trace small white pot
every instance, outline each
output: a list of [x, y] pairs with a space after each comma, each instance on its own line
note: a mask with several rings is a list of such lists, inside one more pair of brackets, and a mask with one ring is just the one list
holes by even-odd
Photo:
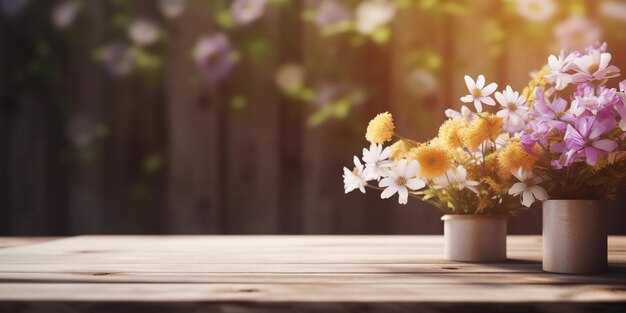
[[586, 274], [603, 272], [607, 270], [607, 206], [605, 201], [583, 200], [548, 200], [543, 203], [543, 271], [572, 274]]
[[507, 224], [508, 216], [504, 215], [445, 215], [441, 218], [444, 222], [445, 259], [456, 261], [479, 262], [493, 262], [506, 260], [506, 246]]

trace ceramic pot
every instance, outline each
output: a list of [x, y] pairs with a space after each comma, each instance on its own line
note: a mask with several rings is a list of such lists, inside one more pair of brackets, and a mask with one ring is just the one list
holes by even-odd
[[543, 203], [543, 270], [549, 272], [575, 274], [584, 274], [605, 272], [607, 268], [607, 205], [606, 201], [582, 200], [548, 200]]
[[507, 224], [508, 216], [504, 215], [445, 215], [441, 218], [444, 222], [445, 259], [456, 261], [479, 262], [493, 262], [506, 260], [506, 246]]

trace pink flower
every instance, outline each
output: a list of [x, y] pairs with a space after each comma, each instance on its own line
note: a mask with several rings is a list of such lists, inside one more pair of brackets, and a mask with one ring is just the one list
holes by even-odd
[[620, 72], [620, 69], [613, 65], [609, 65], [611, 58], [611, 53], [603, 53], [599, 50], [593, 50], [590, 54], [581, 56], [573, 60], [573, 62], [576, 66], [575, 70], [578, 72], [573, 75], [573, 82], [578, 83], [583, 83], [593, 81], [599, 81], [611, 78], [618, 77]]
[[615, 120], [611, 118], [600, 120], [594, 117], [588, 117], [581, 117], [577, 119], [574, 126], [567, 124], [567, 130], [564, 137], [565, 143], [568, 150], [568, 157], [566, 163], [570, 165], [574, 158], [584, 156], [588, 165], [595, 166], [598, 156], [606, 155], [617, 148], [617, 144], [611, 140], [600, 138], [615, 127]]
[[565, 130], [566, 122], [574, 119], [574, 115], [568, 111], [568, 105], [567, 101], [561, 98], [557, 98], [550, 102], [549, 100], [542, 97], [537, 99], [534, 105], [534, 113], [536, 119], [544, 123], [551, 128], [556, 128], [560, 130]]

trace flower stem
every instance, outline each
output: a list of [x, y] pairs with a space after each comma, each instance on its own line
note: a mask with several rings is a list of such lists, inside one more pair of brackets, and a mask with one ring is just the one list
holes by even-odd
[[402, 136], [397, 133], [394, 132], [394, 136], [406, 143], [408, 145], [412, 147], [418, 147], [415, 144], [408, 139]]

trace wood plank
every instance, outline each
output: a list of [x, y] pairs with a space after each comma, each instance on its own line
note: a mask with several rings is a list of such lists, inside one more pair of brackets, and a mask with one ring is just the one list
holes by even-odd
[[0, 249], [8, 248], [27, 245], [46, 242], [60, 238], [58, 237], [0, 237]]
[[86, 283], [82, 284], [63, 284], [5, 283], [0, 285], [0, 301], [156, 301], [160, 302], [179, 301], [217, 301], [221, 302], [236, 301], [277, 302], [452, 302], [476, 303], [487, 301], [494, 303], [521, 302], [553, 302], [578, 301], [623, 302], [626, 298], [626, 291], [619, 285], [586, 286], [582, 285], [507, 285], [481, 285], [479, 289], [475, 284], [455, 284], [453, 293], [449, 284], [429, 284], [421, 287], [409, 284], [365, 284], [361, 285], [351, 284], [171, 284], [146, 284], [124, 283], [96, 284]]
[[[220, 169], [220, 138], [222, 121], [219, 97], [221, 93], [219, 86], [206, 86], [199, 77], [190, 56], [189, 47], [193, 47], [201, 36], [210, 35], [214, 28], [207, 16], [206, 6], [198, 1], [190, 1], [182, 16], [171, 22], [172, 31], [167, 44], [166, 86], [165, 95], [167, 103], [168, 145], [169, 143], [168, 168], [170, 231], [174, 233], [220, 233], [220, 208], [222, 197], [220, 186], [220, 178], [222, 173]], [[194, 78], [199, 79], [198, 83], [194, 84]]]
[[0, 249], [0, 309], [20, 304], [17, 311], [33, 308], [31, 301], [58, 301], [75, 310], [77, 302], [98, 304], [128, 302], [170, 303], [189, 302], [215, 303], [220, 306], [229, 303], [285, 303], [294, 310], [312, 303], [328, 304], [338, 311], [337, 303], [362, 303], [366, 307], [381, 305], [380, 309], [395, 308], [401, 303], [439, 304], [498, 303], [507, 307], [515, 303], [542, 306], [547, 303], [566, 303], [593, 304], [598, 308], [613, 302], [619, 309], [626, 301], [626, 237], [609, 237], [610, 272], [600, 275], [560, 275], [541, 272], [540, 236], [510, 236], [509, 241], [510, 261], [484, 264], [446, 261], [442, 259], [442, 236], [106, 236], [80, 236], [41, 243]]
[[357, 302], [226, 302], [126, 302], [115, 303], [93, 302], [42, 301], [34, 302], [0, 302], [0, 311], [5, 312], [107, 312], [194, 312], [220, 312], [291, 313], [296, 312], [307, 313], [366, 312], [409, 313], [458, 312], [474, 313], [493, 312], [521, 312], [552, 313], [556, 312], [583, 313], [597, 311], [608, 313], [624, 313], [624, 305], [620, 303], [604, 302], [561, 302], [557, 303], [535, 302], [531, 303], [527, 302], [496, 303], [488, 304], [483, 303], [443, 302], [375, 302], [371, 303]]
[[[250, 51], [241, 51], [244, 55], [243, 60], [237, 66], [235, 79], [239, 87], [232, 90], [229, 96], [245, 98], [245, 107], [237, 109], [229, 106], [230, 98], [220, 105], [226, 106], [228, 126], [227, 139], [228, 144], [223, 147], [227, 152], [227, 167], [225, 184], [227, 184], [227, 207], [222, 208], [226, 217], [225, 234], [274, 234], [280, 232], [280, 176], [281, 168], [279, 162], [279, 108], [278, 97], [273, 78], [273, 71], [276, 67], [276, 55], [271, 52], [261, 61], [250, 55]], [[254, 23], [254, 39], [260, 45], [266, 44], [270, 46], [279, 41], [280, 11], [273, 6], [268, 6], [262, 19]]]
[[611, 284], [616, 285], [623, 285], [626, 278], [626, 267], [621, 267], [618, 272], [614, 267], [609, 274], [583, 276], [542, 273], [538, 275], [529, 275], [529, 270], [490, 272], [496, 275], [485, 275], [486, 271], [472, 271], [466, 267], [459, 267], [449, 264], [438, 271], [408, 272], [340, 272], [332, 273], [296, 272], [240, 273], [234, 272], [214, 273], [197, 271], [175, 272], [158, 271], [150, 272], [134, 271], [130, 269], [126, 271], [48, 271], [16, 272], [4, 271], [0, 272], [0, 283], [157, 283], [193, 283], [220, 284], [237, 283], [260, 284], [346, 284], [411, 284], [415, 285], [444, 284], [454, 285], [465, 284], [480, 284], [503, 285], [519, 284], [532, 285], [569, 285], [578, 284], [601, 285]]
[[[93, 60], [92, 53], [105, 42], [105, 3], [99, 2], [90, 2], [85, 4], [84, 13], [87, 19], [91, 22], [85, 30], [84, 40], [78, 41], [68, 54], [67, 85], [73, 87], [68, 90], [72, 108], [72, 116], [68, 119], [69, 127], [73, 123], [80, 121], [94, 127], [102, 114], [102, 109], [110, 99], [104, 96], [106, 92], [105, 75], [102, 65]], [[106, 222], [104, 218], [105, 214], [105, 202], [104, 161], [109, 159], [101, 157], [91, 161], [86, 161], [78, 156], [74, 156], [68, 168], [68, 174], [67, 225], [64, 234], [76, 234], [95, 233], [104, 231]], [[97, 153], [108, 153], [104, 145], [95, 141], [90, 144]], [[70, 149], [77, 151], [82, 148], [71, 145]], [[93, 130], [86, 130], [73, 130], [73, 132]], [[83, 134], [71, 134], [76, 137]]]

